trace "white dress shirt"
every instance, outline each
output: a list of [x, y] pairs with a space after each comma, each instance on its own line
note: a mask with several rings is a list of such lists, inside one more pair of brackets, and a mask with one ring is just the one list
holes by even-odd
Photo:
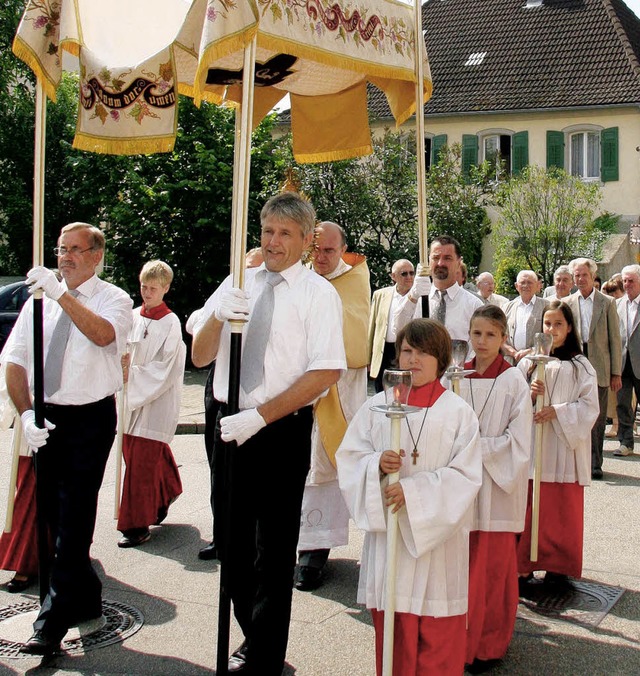
[[578, 292], [578, 296], [580, 311], [581, 327], [581, 339], [584, 344], [589, 341], [590, 330], [593, 313], [593, 306], [595, 294], [595, 287], [589, 296], [585, 298], [580, 291]]
[[396, 323], [394, 320], [399, 309], [407, 298], [407, 294], [401, 295], [397, 290], [395, 286], [389, 312], [387, 324], [387, 329], [385, 338], [385, 342], [391, 342], [395, 343], [397, 332], [396, 327]]
[[[469, 328], [471, 316], [476, 309], [484, 304], [479, 297], [461, 287], [458, 283], [454, 284], [441, 292], [447, 295], [446, 307], [445, 326], [449, 333], [452, 340], [460, 340], [469, 341]], [[407, 294], [405, 301], [396, 314], [394, 323], [398, 331], [413, 318], [422, 318], [422, 302], [412, 303]], [[434, 318], [434, 311], [438, 304], [436, 300], [436, 286], [432, 285], [429, 295], [429, 308], [430, 316]]]
[[[270, 335], [266, 348], [263, 381], [249, 394], [240, 387], [239, 406], [241, 410], [260, 406], [285, 391], [307, 371], [331, 369], [346, 371], [346, 359], [343, 340], [342, 317], [342, 306], [339, 295], [327, 280], [298, 262], [280, 273], [285, 280], [274, 288], [274, 299], [275, 303]], [[217, 401], [228, 402], [230, 329], [229, 322], [224, 322], [216, 362], [214, 381], [214, 394]], [[253, 307], [266, 282], [266, 268], [263, 263], [260, 267], [246, 270], [245, 289], [249, 293], [250, 321]], [[233, 287], [232, 277], [228, 276], [207, 301], [194, 327], [194, 337], [198, 333], [217, 307], [222, 294]]]
[[527, 348], [527, 341], [526, 330], [528, 320], [533, 310], [536, 300], [535, 294], [531, 299], [529, 303], [525, 304], [520, 297], [517, 305], [516, 314], [515, 329], [513, 339], [513, 345], [516, 350], [522, 350]]
[[[99, 347], [89, 339], [72, 323], [63, 363], [60, 388], [50, 397], [45, 396], [45, 402], [60, 405], [82, 405], [101, 400], [121, 389], [123, 380], [120, 358], [124, 352], [128, 335], [132, 325], [132, 300], [125, 291], [94, 276], [76, 288], [79, 293], [77, 300], [112, 325], [116, 335], [115, 341], [104, 347]], [[33, 299], [29, 298], [16, 323], [3, 354], [3, 359], [26, 369], [31, 383], [33, 379]], [[45, 297], [43, 301], [44, 327], [44, 347], [45, 361], [52, 334], [62, 310], [58, 302]]]

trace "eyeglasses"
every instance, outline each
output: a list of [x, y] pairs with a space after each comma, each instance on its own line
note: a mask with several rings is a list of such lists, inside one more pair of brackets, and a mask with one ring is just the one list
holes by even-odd
[[400, 276], [404, 277], [411, 276], [411, 277], [415, 276], [415, 271], [404, 271], [399, 273], [400, 275]]
[[86, 252], [94, 249], [93, 247], [89, 247], [83, 250], [79, 249], [79, 247], [74, 247], [69, 248], [63, 247], [57, 247], [53, 249], [54, 254], [59, 257], [69, 254], [70, 255], [79, 255]]

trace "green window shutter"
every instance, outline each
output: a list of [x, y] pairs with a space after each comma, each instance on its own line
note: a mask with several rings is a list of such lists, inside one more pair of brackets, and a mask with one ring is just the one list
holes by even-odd
[[601, 180], [604, 182], [615, 181], [619, 180], [618, 158], [619, 154], [618, 149], [619, 144], [618, 139], [618, 127], [615, 127], [602, 130], [601, 135]]
[[512, 139], [512, 174], [515, 176], [519, 175], [529, 162], [528, 151], [528, 131], [524, 131], [513, 134]]
[[553, 131], [546, 131], [546, 139], [547, 169], [554, 167], [560, 169], [564, 169], [564, 148], [565, 144], [563, 132]]
[[437, 135], [432, 138], [431, 155], [431, 164], [434, 165], [438, 163], [440, 158], [440, 153], [442, 149], [447, 143], [447, 137], [446, 133], [441, 135]]
[[462, 172], [464, 176], [469, 176], [471, 166], [478, 164], [478, 140], [476, 135], [462, 135], [462, 156], [461, 160], [462, 166]]

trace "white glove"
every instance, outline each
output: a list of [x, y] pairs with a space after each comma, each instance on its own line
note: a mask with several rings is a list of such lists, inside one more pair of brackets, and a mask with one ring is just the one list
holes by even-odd
[[49, 299], [56, 301], [64, 294], [66, 290], [62, 283], [59, 282], [54, 272], [42, 266], [38, 266], [29, 270], [26, 282], [29, 286], [28, 292], [33, 294], [35, 290], [42, 289]]
[[220, 302], [214, 313], [217, 320], [223, 322], [229, 320], [247, 320], [249, 313], [248, 295], [242, 290], [237, 288], [233, 288], [229, 291], [221, 294]]
[[420, 275], [422, 268], [421, 264], [419, 264], [413, 285], [409, 292], [409, 297], [416, 302], [420, 297], [428, 295], [430, 292], [432, 284], [430, 277], [425, 275]]
[[27, 409], [21, 416], [22, 425], [25, 439], [27, 446], [35, 452], [41, 447], [46, 444], [46, 441], [49, 436], [49, 431], [55, 429], [55, 425], [47, 420], [44, 421], [45, 427], [41, 428], [37, 427], [35, 420], [35, 411], [32, 409]]
[[266, 422], [255, 407], [230, 416], [223, 417], [220, 421], [221, 427], [221, 436], [224, 442], [236, 441], [238, 447], [254, 435], [261, 429], [266, 426]]

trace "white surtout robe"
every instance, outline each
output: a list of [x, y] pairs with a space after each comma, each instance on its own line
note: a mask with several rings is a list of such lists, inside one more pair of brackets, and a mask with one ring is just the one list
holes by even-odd
[[[543, 426], [542, 449], [542, 470], [541, 481], [555, 483], [578, 483], [584, 487], [591, 484], [591, 429], [597, 418], [599, 410], [597, 382], [595, 371], [584, 355], [578, 355], [573, 361], [550, 361], [545, 368], [545, 378], [546, 382], [544, 405], [553, 405], [556, 411], [557, 418]], [[531, 369], [531, 362], [525, 357], [517, 366], [524, 374]], [[534, 455], [532, 451], [529, 477], [533, 479], [533, 467]]]
[[[130, 334], [131, 350], [130, 376], [127, 388], [127, 416], [125, 426], [125, 433], [147, 439], [170, 443], [174, 436], [180, 411], [181, 388], [184, 372], [186, 349], [182, 337], [180, 322], [176, 314], [171, 313], [157, 320], [141, 317], [139, 307], [133, 310], [133, 327]], [[146, 327], [147, 337], [143, 338]]]
[[532, 408], [530, 391], [524, 376], [517, 368], [509, 368], [495, 379], [487, 378], [461, 379], [460, 384], [460, 396], [471, 406], [472, 400], [469, 388], [473, 388], [473, 400], [477, 414], [482, 413], [479, 421], [480, 425], [483, 472], [482, 486], [476, 501], [474, 524], [472, 530], [519, 533], [523, 531], [526, 511], [529, 464], [531, 452]]
[[[410, 454], [413, 447], [407, 425], [407, 421], [416, 440], [424, 417], [424, 409], [410, 416], [402, 423], [401, 446], [407, 453], [399, 473], [407, 504], [399, 512], [399, 533], [397, 555], [396, 612], [436, 617], [461, 615], [467, 611], [469, 538], [473, 514], [473, 504], [481, 483], [482, 465], [477, 417], [469, 406], [455, 394], [445, 391], [429, 410], [418, 444], [419, 457], [415, 466]], [[379, 465], [380, 453], [390, 448], [390, 422], [384, 414], [371, 411], [370, 405], [385, 404], [384, 393], [379, 393], [361, 407], [351, 423], [337, 454], [339, 483], [352, 517], [359, 528], [366, 531], [358, 590], [358, 601], [373, 609], [384, 610], [384, 585], [386, 565], [386, 509], [383, 492], [388, 480], [380, 478]]]

